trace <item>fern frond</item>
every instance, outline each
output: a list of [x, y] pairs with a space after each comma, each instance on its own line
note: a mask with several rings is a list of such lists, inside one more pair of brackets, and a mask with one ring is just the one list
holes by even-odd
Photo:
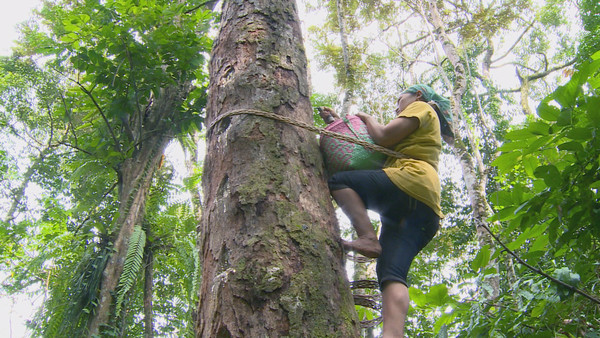
[[136, 226], [129, 241], [129, 244], [123, 269], [117, 287], [117, 292], [115, 312], [117, 317], [119, 316], [124, 297], [134, 284], [143, 263], [143, 256], [146, 239], [146, 235], [144, 231], [140, 226]]
[[[77, 265], [65, 267], [62, 274], [53, 275], [50, 285], [50, 296], [46, 301], [34, 320], [36, 326], [34, 330], [36, 335], [47, 337], [78, 337], [85, 336], [86, 325], [96, 303], [101, 276], [109, 255], [110, 247], [102, 246], [99, 251], [96, 246], [89, 246], [81, 255], [75, 254], [79, 261]], [[78, 252], [77, 248], [71, 248], [73, 253]]]
[[92, 174], [107, 170], [106, 166], [102, 162], [98, 161], [85, 161], [75, 168], [75, 169], [69, 178], [71, 182], [76, 182], [85, 176], [94, 179], [97, 175]]
[[96, 305], [98, 293], [102, 277], [102, 273], [110, 255], [110, 247], [104, 246], [102, 249], [96, 252], [92, 250], [87, 252], [83, 262], [77, 269], [79, 272], [75, 274], [69, 291], [73, 294], [73, 298], [69, 302], [70, 307], [66, 312], [61, 324], [61, 334], [82, 334], [86, 327], [86, 323], [91, 312]]

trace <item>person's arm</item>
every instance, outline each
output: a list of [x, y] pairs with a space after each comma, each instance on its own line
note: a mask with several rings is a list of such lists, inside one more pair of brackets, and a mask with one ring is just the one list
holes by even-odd
[[386, 125], [381, 124], [372, 116], [362, 113], [355, 114], [366, 124], [369, 134], [375, 143], [388, 148], [393, 147], [413, 132], [419, 127], [419, 120], [415, 117], [399, 117], [392, 120]]

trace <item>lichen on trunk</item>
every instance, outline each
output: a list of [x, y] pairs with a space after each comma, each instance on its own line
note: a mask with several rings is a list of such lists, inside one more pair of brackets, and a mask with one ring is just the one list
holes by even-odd
[[[217, 336], [330, 336], [349, 337], [358, 336], [358, 322], [344, 269], [337, 222], [324, 177], [322, 162], [315, 135], [296, 127], [257, 116], [243, 115], [222, 119], [207, 135], [207, 155], [204, 168], [203, 187], [204, 194], [201, 237], [203, 268], [197, 335], [202, 337]], [[224, 3], [221, 29], [215, 43], [211, 60], [209, 96], [207, 119], [208, 125], [220, 115], [236, 109], [257, 109], [311, 123], [312, 117], [306, 68], [307, 64], [294, 1], [229, 1]]]

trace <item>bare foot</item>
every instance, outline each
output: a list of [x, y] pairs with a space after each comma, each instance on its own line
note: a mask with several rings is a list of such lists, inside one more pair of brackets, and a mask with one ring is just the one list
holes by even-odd
[[351, 241], [342, 240], [342, 244], [344, 248], [349, 251], [354, 251], [360, 254], [370, 258], [377, 258], [381, 253], [381, 246], [378, 240], [376, 239], [362, 238], [358, 238], [357, 240]]

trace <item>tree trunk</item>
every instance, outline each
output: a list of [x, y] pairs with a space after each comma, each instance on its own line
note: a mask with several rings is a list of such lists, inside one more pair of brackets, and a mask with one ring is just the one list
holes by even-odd
[[517, 69], [517, 76], [520, 82], [520, 100], [522, 111], [525, 115], [528, 115], [533, 116], [531, 109], [529, 106], [529, 89], [530, 85], [529, 80], [526, 75], [524, 78]]
[[154, 338], [153, 313], [153, 303], [152, 305], [153, 296], [154, 254], [152, 245], [150, 243], [146, 245], [144, 259], [144, 291], [143, 298], [144, 320], [144, 338]]
[[[202, 183], [204, 195], [201, 238], [203, 265], [203, 274], [196, 330], [199, 337], [322, 337], [327, 336], [358, 337], [358, 321], [344, 268], [337, 221], [324, 178], [322, 162], [315, 135], [294, 126], [257, 116], [242, 115], [223, 119], [207, 132], [207, 152]], [[212, 53], [207, 120], [209, 124], [222, 114], [238, 109], [257, 109], [311, 123], [312, 119], [306, 68], [307, 64], [295, 2], [279, 0], [224, 1], [221, 29]]]
[[[455, 131], [457, 141], [454, 144], [453, 151], [460, 161], [467, 190], [470, 197], [477, 237], [480, 246], [489, 245], [493, 253], [494, 247], [492, 238], [483, 225], [488, 226], [487, 218], [491, 215], [491, 208], [487, 201], [485, 190], [486, 174], [485, 167], [480, 153], [469, 130], [465, 130], [472, 146], [469, 150], [461, 140], [460, 131]], [[455, 77], [452, 95], [454, 120], [457, 121], [462, 114], [462, 99], [467, 87], [467, 74], [454, 45], [448, 36], [436, 4], [434, 0], [428, 0], [431, 22], [434, 27], [437, 38], [442, 45], [445, 53], [454, 69]], [[496, 298], [499, 293], [499, 280], [497, 275], [485, 278], [491, 289], [491, 292], [487, 291], [486, 298]], [[496, 265], [495, 260], [490, 260], [489, 265]]]
[[161, 90], [161, 94], [157, 97], [144, 120], [143, 130], [141, 134], [139, 147], [132, 156], [124, 161], [119, 171], [119, 216], [113, 231], [113, 251], [103, 271], [97, 306], [88, 327], [90, 336], [99, 335], [101, 326], [109, 325], [113, 303], [113, 295], [116, 290], [123, 268], [131, 235], [135, 225], [141, 224], [145, 214], [145, 205], [153, 175], [157, 169], [162, 155], [167, 145], [173, 137], [169, 131], [169, 116], [182, 101], [189, 91], [189, 85], [175, 86]]
[[342, 104], [342, 109], [339, 116], [347, 116], [354, 99], [354, 86], [355, 88], [353, 73], [350, 63], [348, 44], [348, 36], [346, 30], [346, 25], [343, 0], [336, 0], [336, 9], [339, 28], [341, 43], [343, 60], [345, 72], [345, 85], [343, 85], [344, 91], [344, 96]]

